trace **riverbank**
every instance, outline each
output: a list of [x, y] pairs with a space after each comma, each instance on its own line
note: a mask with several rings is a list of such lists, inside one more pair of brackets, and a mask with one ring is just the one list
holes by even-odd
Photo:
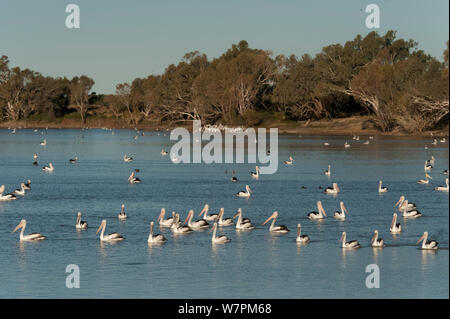
[[[353, 117], [314, 121], [288, 121], [275, 118], [271, 119], [266, 119], [254, 127], [257, 128], [278, 128], [280, 134], [329, 135], [362, 135], [409, 136], [449, 136], [449, 129], [438, 130], [414, 133], [406, 132], [397, 129], [390, 132], [382, 132], [373, 127], [368, 116], [353, 116]], [[136, 126], [123, 123], [123, 121], [112, 118], [101, 118], [93, 117], [87, 119], [86, 124], [82, 125], [80, 120], [71, 118], [63, 118], [52, 121], [25, 121], [11, 122], [13, 121], [0, 122], [0, 128], [18, 128], [41, 129], [49, 128], [54, 129], [71, 129], [92, 128], [133, 129], [144, 130], [153, 130], [172, 129], [176, 127], [183, 127], [188, 129], [192, 129], [192, 121], [181, 122], [174, 124], [162, 124], [158, 121], [143, 121]]]

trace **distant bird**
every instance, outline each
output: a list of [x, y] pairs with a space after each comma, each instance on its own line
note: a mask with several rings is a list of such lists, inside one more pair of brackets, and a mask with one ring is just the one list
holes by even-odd
[[346, 148], [349, 148], [350, 146], [350, 144], [346, 141], [344, 144], [345, 149]]
[[133, 157], [126, 156], [128, 155], [126, 153], [123, 157], [123, 161], [126, 162], [132, 162], [134, 160]]
[[434, 250], [438, 249], [438, 242], [434, 240], [427, 241], [428, 236], [428, 232], [424, 232], [422, 236], [419, 239], [416, 244], [417, 244], [422, 241], [422, 244], [421, 248], [427, 250]]
[[384, 242], [382, 238], [378, 238], [379, 232], [378, 234], [378, 230], [375, 230], [374, 232], [374, 236], [372, 237], [371, 242], [372, 247], [381, 248], [384, 246]]
[[135, 172], [132, 172], [128, 179], [129, 183], [132, 184], [136, 184], [141, 183], [141, 180], [139, 178], [135, 177]]
[[449, 192], [449, 180], [450, 179], [446, 178], [446, 186], [439, 186], [435, 187], [435, 190], [440, 191]]
[[360, 248], [360, 245], [358, 241], [357, 240], [353, 240], [346, 242], [346, 232], [343, 232], [340, 240], [342, 243], [342, 248]]
[[78, 160], [78, 157], [76, 157], [72, 159], [69, 159], [69, 161], [71, 164], [75, 164]]
[[378, 192], [380, 193], [384, 193], [388, 191], [388, 188], [387, 187], [383, 187], [382, 184], [382, 180], [380, 180], [379, 183], [379, 187]]
[[444, 169], [442, 173], [445, 175], [449, 175], [449, 169], [446, 169], [445, 171]]
[[233, 182], [237, 182], [238, 180], [235, 176], [235, 171], [233, 169], [232, 173], [232, 176], [231, 181]]
[[328, 169], [325, 171], [325, 175], [327, 176], [331, 176], [331, 165], [328, 165]]
[[425, 175], [425, 179], [419, 179], [417, 182], [417, 183], [422, 184], [429, 184], [429, 179], [432, 179], [432, 177], [426, 173]]
[[82, 221], [81, 218], [81, 212], [78, 212], [77, 214], [76, 225], [76, 229], [80, 230], [84, 230], [88, 228], [88, 223], [86, 221]]
[[292, 165], [294, 161], [294, 160], [291, 155], [289, 158], [289, 160], [284, 161], [284, 164], [288, 165]]
[[165, 156], [169, 154], [168, 152], [163, 149], [162, 149], [160, 154], [163, 156]]
[[13, 192], [14, 195], [18, 195], [23, 196], [25, 195], [26, 188], [27, 189], [25, 184], [23, 183], [21, 183], [21, 188], [19, 189], [15, 189]]
[[121, 212], [119, 213], [118, 218], [120, 220], [124, 220], [128, 218], [127, 214], [126, 213], [124, 207], [125, 209], [125, 205], [123, 203], [121, 207]]
[[251, 171], [253, 172], [250, 173], [252, 178], [258, 180], [259, 178], [259, 166], [256, 166], [255, 168], [255, 172]]
[[53, 172], [54, 170], [53, 164], [51, 163], [49, 163], [48, 166], [45, 166], [41, 169], [44, 171], [49, 172]]
[[40, 142], [41, 147], [42, 146], [46, 146], [47, 144], [47, 142], [45, 138], [44, 140]]
[[297, 233], [296, 242], [298, 243], [305, 244], [310, 242], [310, 237], [307, 235], [301, 235], [301, 224], [298, 224], [297, 227]]
[[163, 243], [167, 241], [167, 240], [164, 235], [160, 234], [153, 235], [154, 222], [152, 221], [150, 224], [150, 232], [148, 238], [148, 243], [153, 244], [159, 243]]
[[339, 193], [340, 191], [339, 187], [338, 187], [337, 183], [333, 183], [333, 187], [327, 187], [324, 191], [324, 193], [329, 194], [333, 194], [335, 195]]
[[248, 184], [247, 186], [246, 184], [245, 188], [246, 190], [244, 191], [242, 190], [235, 194], [239, 197], [249, 198], [251, 196], [252, 192]]
[[345, 220], [346, 216], [345, 214], [347, 213], [348, 215], [348, 211], [344, 205], [344, 203], [342, 200], [340, 203], [340, 207], [341, 211], [336, 211], [334, 214], [334, 218], [340, 220]]
[[394, 212], [393, 217], [390, 227], [390, 232], [394, 234], [397, 234], [401, 232], [402, 228], [400, 223], [397, 223], [397, 213], [395, 213]]
[[272, 222], [269, 229], [270, 232], [279, 233], [285, 234], [289, 232], [289, 230], [286, 225], [282, 225], [274, 226], [279, 214], [276, 210], [262, 225], [264, 225], [271, 220], [272, 220]]

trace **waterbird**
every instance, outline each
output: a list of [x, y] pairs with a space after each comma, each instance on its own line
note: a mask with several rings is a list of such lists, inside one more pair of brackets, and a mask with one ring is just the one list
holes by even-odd
[[245, 188], [246, 190], [244, 191], [242, 190], [235, 194], [239, 197], [249, 198], [251, 196], [252, 192], [248, 184], [247, 186], [246, 184]]
[[428, 236], [428, 232], [424, 232], [422, 236], [419, 239], [416, 244], [417, 244], [422, 241], [422, 244], [421, 249], [428, 250], [434, 250], [438, 249], [438, 242], [434, 240], [427, 241]]
[[14, 195], [18, 195], [23, 196], [25, 195], [26, 188], [27, 189], [24, 183], [21, 183], [21, 188], [19, 189], [15, 189], [13, 192]]
[[125, 211], [125, 206], [126, 205], [122, 204], [120, 213], [118, 215], [118, 219], [120, 220], [124, 220], [128, 218], [128, 217]]
[[324, 218], [327, 216], [324, 209], [322, 204], [321, 201], [317, 201], [317, 211], [313, 211], [308, 213], [307, 215], [309, 219], [314, 220], [319, 220]]
[[150, 224], [150, 231], [147, 242], [151, 244], [159, 243], [163, 243], [167, 241], [167, 240], [164, 235], [160, 234], [153, 235], [154, 222], [152, 221]]
[[310, 239], [311, 238], [307, 235], [301, 235], [301, 224], [298, 224], [297, 227], [297, 233], [296, 242], [302, 244], [304, 244], [309, 243]]
[[48, 166], [45, 166], [41, 169], [44, 171], [48, 172], [52, 172], [54, 171], [54, 167], [52, 163], [49, 163]]
[[259, 178], [259, 166], [256, 166], [255, 168], [255, 172], [251, 171], [250, 174], [252, 178], [258, 180]]
[[162, 208], [159, 216], [158, 217], [157, 221], [161, 227], [171, 227], [174, 221], [175, 216], [175, 212], [172, 212], [172, 217], [168, 218], [169, 219], [164, 219], [165, 214], [166, 212], [165, 208]]
[[275, 223], [279, 215], [280, 214], [276, 211], [261, 225], [264, 225], [271, 220], [272, 220], [272, 222], [269, 229], [270, 232], [278, 233], [282, 233], [285, 234], [289, 232], [289, 230], [286, 225], [281, 225], [275, 226]]
[[238, 217], [236, 224], [236, 230], [250, 230], [255, 228], [251, 222], [250, 219], [246, 218], [243, 218], [242, 210], [243, 209], [239, 208], [235, 215], [231, 218], [233, 219], [237, 217]]
[[327, 176], [331, 176], [331, 165], [328, 165], [328, 169], [325, 171], [325, 175]]
[[4, 190], [5, 192], [5, 187], [6, 186], [2, 185], [0, 187], [0, 201], [5, 201], [16, 200], [17, 198], [14, 194], [10, 193], [5, 195], [3, 195]]
[[132, 172], [128, 179], [128, 182], [131, 184], [136, 184], [141, 183], [141, 180], [139, 178], [135, 177], [135, 172]]
[[207, 221], [203, 219], [197, 220], [198, 221], [193, 221], [194, 211], [191, 209], [189, 212], [187, 217], [183, 224], [186, 224], [186, 222], [188, 226], [194, 230], [209, 228], [209, 225]]
[[235, 171], [233, 169], [232, 174], [231, 182], [232, 181], [233, 182], [237, 182], [238, 180], [235, 175]]
[[417, 218], [422, 216], [422, 213], [421, 213], [415, 209], [408, 209], [408, 200], [405, 200], [405, 203], [403, 211], [403, 217], [406, 218]]
[[163, 149], [162, 149], [160, 154], [163, 156], [165, 156], [169, 154], [168, 152]]
[[76, 229], [80, 230], [84, 230], [88, 228], [88, 223], [86, 221], [82, 221], [81, 218], [82, 215], [81, 212], [79, 212], [77, 213], [76, 226], [75, 224]]
[[284, 161], [283, 163], [287, 165], [292, 165], [295, 160], [291, 157], [293, 156], [289, 156], [289, 160]]
[[406, 201], [405, 196], [401, 195], [399, 200], [398, 201], [395, 205], [394, 208], [398, 206], [398, 210], [401, 211], [403, 211], [406, 206], [408, 210], [416, 209], [417, 208], [415, 203], [410, 202]]
[[209, 209], [209, 205], [207, 204], [205, 204], [203, 208], [200, 212], [198, 216], [201, 217], [199, 216], [203, 215], [203, 219], [207, 221], [216, 221], [219, 217], [219, 215], [218, 214], [214, 214], [208, 215]]
[[230, 226], [234, 224], [234, 222], [232, 218], [223, 218], [224, 212], [224, 208], [220, 208], [218, 222], [217, 220], [218, 225], [222, 227], [226, 226]]
[[327, 187], [324, 191], [324, 193], [329, 194], [337, 194], [341, 191], [340, 190], [338, 186], [337, 183], [333, 183], [333, 187]]
[[341, 247], [344, 248], [360, 248], [360, 245], [358, 241], [356, 240], [352, 240], [347, 242], [346, 239], [346, 232], [343, 232], [340, 240], [342, 243]]
[[388, 191], [388, 188], [387, 187], [383, 187], [382, 184], [382, 180], [379, 181], [379, 185], [378, 192], [380, 193], [384, 193]]
[[185, 234], [190, 233], [193, 231], [190, 226], [184, 225], [180, 225], [180, 218], [179, 214], [175, 214], [174, 221], [172, 224], [171, 229], [175, 234]]
[[111, 233], [105, 236], [104, 234], [106, 227], [106, 220], [102, 220], [102, 221], [97, 231], [96, 232], [97, 235], [101, 229], [102, 230], [100, 236], [100, 241], [105, 242], [114, 242], [121, 241], [125, 238], [120, 234], [116, 232], [112, 233]]
[[431, 171], [433, 167], [432, 165], [428, 164], [428, 161], [425, 161], [424, 168], [425, 173], [427, 171]]
[[69, 159], [69, 161], [71, 164], [75, 164], [78, 160], [78, 157], [74, 157], [73, 159]]
[[132, 162], [134, 160], [133, 157], [129, 157], [126, 153], [123, 157], [123, 161], [126, 162]]
[[378, 238], [379, 234], [378, 230], [376, 230], [375, 229], [374, 234], [370, 242], [372, 246], [372, 247], [381, 248], [384, 246], [384, 242], [382, 238]]
[[227, 243], [231, 241], [231, 239], [224, 235], [218, 236], [216, 236], [217, 228], [218, 225], [216, 221], [213, 225], [213, 228], [210, 230], [213, 232], [212, 239], [211, 239], [213, 244], [222, 244]]
[[348, 211], [344, 205], [344, 203], [342, 200], [340, 203], [340, 207], [341, 211], [335, 211], [333, 217], [336, 219], [341, 220], [345, 220], [346, 216], [345, 214], [347, 213], [348, 215]]
[[30, 190], [31, 188], [31, 180], [28, 179], [26, 183], [24, 183], [25, 188], [26, 190]]
[[346, 141], [344, 144], [345, 149], [346, 148], [349, 148], [350, 146], [350, 144]]
[[443, 173], [442, 171], [443, 175], [449, 175], [449, 169], [445, 169], [447, 170], [443, 170]]
[[39, 233], [35, 232], [28, 235], [24, 235], [24, 233], [26, 226], [26, 221], [27, 220], [23, 219], [21, 221], [16, 227], [13, 231], [12, 233], [16, 232], [18, 229], [22, 229], [20, 233], [20, 241], [40, 241], [45, 239], [47, 238], [43, 235]]
[[398, 217], [396, 212], [395, 214], [394, 212], [393, 217], [390, 227], [390, 231], [392, 234], [396, 234], [400, 233], [402, 228], [400, 223], [397, 223], [397, 219]]
[[47, 144], [47, 142], [45, 138], [44, 140], [40, 142], [41, 147], [42, 146], [46, 146]]
[[449, 180], [450, 179], [446, 178], [446, 186], [439, 186], [435, 187], [435, 190], [440, 191], [449, 192]]
[[425, 175], [425, 179], [419, 179], [417, 182], [417, 183], [422, 184], [429, 184], [429, 179], [432, 179], [432, 177], [426, 173]]

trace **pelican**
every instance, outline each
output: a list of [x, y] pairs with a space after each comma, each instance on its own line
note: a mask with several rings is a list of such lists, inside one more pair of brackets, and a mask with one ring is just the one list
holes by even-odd
[[340, 241], [342, 241], [342, 248], [360, 248], [360, 245], [358, 241], [357, 240], [353, 240], [348, 242], [346, 242], [346, 232], [343, 232], [341, 237]]
[[304, 244], [309, 243], [310, 239], [311, 238], [307, 235], [301, 235], [301, 224], [298, 224], [297, 227], [297, 233], [296, 242], [299, 243]]
[[235, 171], [233, 169], [232, 173], [232, 176], [231, 181], [233, 182], [237, 182], [238, 180], [235, 176]]
[[417, 183], [422, 184], [429, 184], [429, 179], [432, 179], [432, 177], [426, 173], [425, 175], [425, 179], [419, 179], [417, 182]]
[[379, 185], [378, 192], [380, 193], [384, 193], [388, 191], [388, 188], [387, 187], [383, 187], [382, 184], [382, 180], [379, 181]]
[[378, 238], [379, 233], [377, 229], [376, 231], [375, 229], [374, 234], [370, 242], [371, 242], [372, 247], [382, 248], [384, 246], [384, 242], [382, 238]]
[[350, 144], [346, 141], [344, 144], [345, 149], [346, 148], [349, 148], [350, 146]]
[[223, 219], [224, 212], [224, 208], [221, 208], [219, 212], [218, 225], [221, 226], [230, 226], [234, 224], [233, 220], [234, 219], [230, 218]]
[[165, 220], [164, 217], [166, 212], [165, 208], [162, 208], [159, 216], [157, 220], [157, 221], [161, 227], [171, 227], [174, 221], [175, 216], [175, 212], [172, 212], [172, 217]]
[[14, 194], [10, 193], [10, 194], [3, 195], [4, 189], [5, 191], [5, 186], [3, 185], [1, 186], [0, 187], [0, 201], [5, 201], [16, 200], [17, 198]]
[[435, 145], [437, 145], [438, 141], [437, 143], [437, 139], [434, 139], [432, 143], [430, 144]]
[[431, 159], [427, 160], [426, 163], [427, 164], [434, 165], [435, 163], [435, 158], [432, 154]]
[[369, 139], [373, 139], [374, 137], [373, 136], [369, 136]]
[[123, 236], [116, 232], [112, 233], [108, 235], [104, 236], [104, 234], [106, 227], [106, 220], [102, 220], [101, 224], [98, 229], [96, 233], [97, 235], [100, 230], [101, 230], [100, 239], [103, 242], [114, 242], [123, 240], [124, 238]]
[[24, 235], [24, 233], [26, 226], [26, 221], [27, 220], [23, 219], [21, 221], [16, 227], [13, 231], [13, 233], [17, 231], [17, 230], [21, 228], [22, 229], [20, 233], [20, 241], [38, 241], [46, 239], [47, 238], [43, 235], [39, 233], [32, 233], [28, 235]]
[[38, 159], [38, 155], [39, 154], [35, 153], [34, 152], [33, 157], [36, 161]]
[[449, 175], [449, 169], [446, 169], [445, 171], [444, 169], [442, 173], [445, 175]]
[[347, 213], [348, 215], [348, 211], [344, 205], [344, 203], [342, 200], [340, 203], [340, 207], [341, 211], [336, 211], [334, 214], [334, 218], [340, 220], [345, 220], [346, 216], [345, 214]]
[[76, 222], [76, 229], [83, 230], [87, 229], [88, 227], [88, 223], [86, 221], [82, 221], [81, 218], [81, 214], [82, 216], [81, 212], [78, 212]]
[[74, 157], [73, 159], [69, 159], [69, 161], [71, 164], [75, 164], [78, 160], [78, 157]]
[[324, 209], [323, 208], [321, 201], [318, 201], [317, 203], [317, 207], [318, 211], [317, 212], [315, 211], [308, 213], [307, 215], [309, 219], [314, 220], [322, 219], [327, 216]]
[[126, 162], [132, 162], [134, 160], [133, 157], [126, 156], [128, 155], [126, 153], [123, 157], [123, 161]]
[[190, 233], [194, 230], [191, 229], [191, 227], [184, 225], [180, 225], [180, 218], [179, 214], [175, 214], [174, 219], [174, 220], [171, 227], [172, 231], [176, 234], [183, 234]]
[[218, 214], [214, 214], [208, 215], [209, 207], [208, 203], [207, 205], [206, 203], [204, 207], [202, 210], [199, 214], [198, 216], [201, 217], [199, 216], [203, 215], [203, 220], [210, 221], [218, 221], [216, 220], [220, 217], [219, 216]]
[[224, 235], [220, 236], [216, 236], [217, 226], [218, 226], [217, 222], [215, 222], [211, 231], [213, 232], [212, 239], [212, 243], [215, 244], [222, 244], [227, 243], [231, 241], [228, 237]]
[[118, 219], [120, 220], [124, 220], [127, 219], [127, 215], [124, 208], [125, 208], [125, 206], [123, 203], [121, 207], [121, 211], [118, 215]]
[[449, 192], [449, 180], [450, 179], [446, 178], [446, 186], [439, 186], [435, 187], [435, 190], [440, 191]]
[[394, 207], [397, 207], [398, 205], [398, 210], [401, 211], [403, 211], [406, 206], [408, 210], [412, 210], [417, 208], [415, 204], [414, 203], [410, 203], [405, 200], [405, 196], [402, 195], [398, 201], [395, 205]]
[[186, 219], [184, 222], [185, 225], [186, 223], [186, 221], [189, 227], [195, 230], [198, 229], [202, 229], [209, 228], [209, 225], [206, 220], [202, 219], [196, 221], [192, 221], [194, 215], [194, 211], [192, 210], [190, 210]]
[[259, 178], [259, 166], [256, 166], [255, 168], [255, 172], [252, 172], [250, 173], [252, 178], [258, 180]]
[[323, 146], [324, 145], [325, 146], [329, 146], [330, 144], [328, 142], [324, 142]]
[[167, 239], [163, 236], [165, 235], [159, 234], [153, 235], [154, 222], [152, 221], [150, 224], [150, 232], [148, 238], [148, 243], [162, 243], [167, 241]]
[[284, 225], [274, 226], [279, 214], [276, 210], [262, 225], [265, 225], [268, 221], [272, 220], [272, 222], [269, 229], [270, 232], [278, 233], [282, 233], [285, 234], [289, 232], [289, 229]]
[[162, 149], [160, 154], [163, 156], [167, 156], [169, 153], [163, 149]]
[[294, 160], [291, 155], [289, 158], [289, 160], [284, 161], [284, 164], [288, 165], [292, 165], [294, 161]]
[[19, 189], [14, 190], [13, 193], [14, 195], [18, 195], [23, 196], [25, 195], [25, 191], [27, 188], [25, 184], [23, 183], [21, 183], [21, 188]]
[[415, 209], [408, 209], [408, 200], [405, 200], [405, 203], [403, 211], [403, 217], [406, 218], [417, 218], [422, 216], [422, 214], [418, 211]]
[[329, 194], [337, 194], [341, 191], [340, 190], [338, 186], [337, 183], [333, 183], [333, 187], [327, 187], [324, 191], [324, 193]]
[[41, 169], [44, 171], [49, 172], [53, 172], [54, 170], [53, 164], [51, 163], [50, 162], [48, 166], [45, 166]]
[[370, 141], [368, 140], [363, 143], [365, 145], [369, 145], [370, 143]]
[[325, 171], [325, 175], [327, 176], [331, 176], [331, 165], [328, 165], [328, 169]]
[[139, 178], [135, 177], [135, 172], [132, 172], [128, 179], [128, 181], [130, 184], [134, 184], [141, 183], [141, 180]]
[[432, 171], [430, 170], [434, 167], [432, 165], [428, 164], [428, 161], [425, 161], [424, 167], [424, 171]]
[[400, 223], [396, 223], [397, 221], [397, 213], [395, 213], [394, 212], [393, 217], [390, 227], [390, 231], [392, 234], [396, 234], [400, 233], [402, 228]]
[[444, 138], [440, 139], [441, 144], [442, 143], [445, 143], [446, 142], [446, 138]]
[[24, 185], [26, 190], [30, 190], [31, 188], [31, 180], [27, 180], [26, 184], [25, 182]]
[[427, 241], [428, 236], [428, 232], [424, 232], [422, 236], [419, 239], [416, 244], [417, 244], [422, 241], [422, 244], [421, 249], [428, 250], [434, 250], [438, 249], [438, 242], [434, 240]]
[[245, 191], [240, 191], [237, 193], [235, 194], [239, 197], [249, 198], [250, 197], [252, 192], [249, 186], [247, 184], [245, 188], [247, 190]]
[[45, 138], [44, 140], [40, 142], [41, 147], [42, 146], [46, 146], [47, 144], [47, 142]]
[[237, 212], [232, 218], [233, 219], [237, 217], [238, 217], [238, 219], [236, 223], [236, 229], [239, 230], [248, 230], [256, 228], [252, 225], [251, 220], [247, 218], [243, 218], [242, 214], [242, 210], [240, 207]]

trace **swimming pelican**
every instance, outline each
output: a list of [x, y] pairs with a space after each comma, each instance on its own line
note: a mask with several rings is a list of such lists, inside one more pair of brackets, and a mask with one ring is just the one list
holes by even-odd
[[259, 166], [256, 166], [255, 168], [255, 172], [252, 172], [250, 173], [252, 178], [258, 180], [259, 178]]
[[227, 243], [231, 241], [228, 237], [224, 235], [218, 236], [216, 236], [217, 226], [218, 226], [217, 222], [215, 222], [212, 229], [213, 234], [212, 237], [212, 243], [215, 244], [222, 244]]
[[223, 227], [226, 226], [230, 226], [234, 224], [234, 222], [232, 218], [223, 218], [224, 212], [224, 208], [220, 208], [218, 221], [218, 225]]
[[400, 233], [402, 228], [400, 223], [396, 223], [397, 221], [397, 213], [395, 213], [394, 212], [393, 217], [390, 227], [390, 231], [392, 234], [396, 234]]
[[322, 219], [327, 216], [324, 209], [323, 208], [321, 201], [318, 201], [317, 204], [317, 212], [315, 211], [311, 212], [307, 214], [308, 218], [312, 220], [317, 220]]
[[204, 215], [203, 218], [204, 220], [209, 221], [216, 221], [219, 217], [219, 215], [218, 214], [214, 214], [208, 215], [209, 207], [208, 203], [207, 205], [206, 203], [204, 207], [200, 212], [198, 216]]
[[35, 153], [34, 152], [33, 157], [36, 161], [38, 159], [38, 155], [39, 154]]
[[340, 190], [338, 186], [337, 183], [333, 183], [333, 187], [327, 187], [324, 191], [324, 193], [329, 194], [337, 194], [341, 191]]
[[276, 210], [262, 225], [265, 225], [268, 221], [272, 220], [272, 222], [269, 229], [270, 232], [281, 233], [285, 234], [289, 232], [289, 229], [284, 225], [274, 226], [279, 214]]
[[379, 234], [378, 230], [375, 230], [374, 232], [374, 236], [372, 238], [370, 242], [371, 242], [372, 247], [376, 247], [381, 248], [384, 246], [384, 242], [382, 238], [377, 239]]
[[324, 142], [323, 146], [324, 145], [325, 146], [329, 146], [330, 144], [328, 142]]
[[441, 139], [440, 140], [441, 143], [445, 143], [446, 142], [446, 138], [445, 137]]
[[69, 159], [69, 161], [71, 164], [75, 164], [78, 160], [78, 157], [74, 157], [73, 159]]
[[449, 192], [449, 180], [450, 179], [446, 178], [446, 186], [439, 186], [435, 187], [435, 190], [440, 191]]
[[342, 248], [360, 248], [360, 245], [358, 241], [357, 240], [353, 240], [348, 242], [346, 242], [346, 232], [343, 232], [341, 237], [340, 241], [342, 241]]
[[32, 233], [28, 235], [24, 235], [24, 233], [26, 226], [26, 221], [27, 220], [23, 219], [21, 221], [16, 227], [13, 231], [13, 233], [17, 231], [17, 230], [21, 228], [22, 229], [20, 233], [20, 241], [38, 241], [46, 239], [46, 236], [43, 235], [39, 233]]
[[47, 144], [47, 142], [45, 138], [41, 143], [40, 141], [40, 145], [42, 146], [46, 146]]
[[175, 214], [174, 221], [172, 224], [171, 229], [175, 234], [183, 234], [190, 233], [193, 231], [190, 226], [184, 225], [180, 225], [180, 218], [179, 214]]
[[4, 189], [5, 191], [5, 186], [3, 185], [1, 186], [0, 187], [0, 201], [5, 201], [16, 200], [17, 198], [14, 194], [10, 193], [10, 194], [3, 195]]
[[24, 185], [26, 190], [30, 190], [31, 188], [31, 180], [27, 180], [26, 184], [25, 182]]
[[21, 188], [19, 189], [15, 189], [13, 192], [14, 195], [18, 195], [23, 196], [25, 195], [25, 191], [27, 188], [25, 184], [23, 183], [21, 183]]
[[406, 206], [408, 210], [412, 210], [417, 208], [415, 204], [416, 203], [411, 203], [406, 201], [405, 198], [406, 197], [402, 195], [398, 201], [395, 205], [394, 207], [397, 207], [398, 205], [398, 210], [401, 211], [403, 211]]
[[405, 205], [403, 211], [403, 217], [406, 218], [417, 218], [422, 216], [422, 214], [418, 211], [414, 209], [408, 209], [408, 202], [409, 201], [405, 200]]
[[247, 184], [246, 187], [246, 191], [240, 191], [237, 193], [235, 194], [239, 197], [249, 198], [250, 197], [252, 192], [249, 186]]
[[365, 145], [369, 145], [370, 143], [370, 141], [368, 140], [363, 143]]
[[435, 145], [437, 145], [438, 141], [437, 143], [437, 139], [434, 139], [432, 143], [430, 144]]
[[449, 169], [446, 169], [445, 171], [444, 169], [442, 173], [445, 175], [449, 175]]
[[174, 221], [175, 216], [175, 212], [172, 212], [172, 217], [165, 220], [164, 217], [166, 212], [165, 208], [162, 208], [159, 216], [157, 220], [157, 221], [161, 227], [171, 227]]
[[251, 220], [247, 218], [243, 218], [242, 214], [242, 210], [240, 207], [237, 212], [232, 218], [233, 219], [237, 217], [238, 217], [238, 219], [236, 223], [236, 229], [239, 230], [248, 230], [256, 228], [252, 225]]
[[431, 159], [427, 160], [426, 163], [427, 164], [434, 165], [435, 163], [435, 158], [432, 154]]
[[379, 187], [378, 192], [380, 193], [384, 193], [388, 191], [388, 188], [387, 187], [383, 187], [382, 184], [382, 180], [380, 180], [379, 183]]
[[123, 161], [126, 162], [132, 162], [134, 160], [133, 157], [126, 156], [128, 155], [126, 153], [123, 157]]
[[53, 172], [54, 170], [53, 164], [51, 163], [50, 162], [48, 166], [45, 166], [41, 169], [44, 171], [49, 172]]
[[162, 149], [160, 154], [163, 156], [165, 156], [169, 154], [168, 152], [163, 149]]
[[202, 229], [209, 228], [209, 225], [206, 220], [202, 219], [195, 221], [192, 220], [194, 215], [194, 211], [192, 210], [190, 210], [186, 219], [184, 222], [185, 225], [187, 221], [187, 225], [191, 228], [195, 230], [198, 229]]
[[76, 229], [84, 230], [88, 228], [88, 223], [86, 221], [82, 221], [81, 218], [81, 214], [82, 216], [81, 212], [78, 212], [76, 222]]
[[427, 171], [429, 171], [434, 167], [426, 162], [428, 161], [425, 161], [424, 168], [425, 173]]
[[438, 242], [434, 240], [427, 241], [428, 236], [428, 232], [424, 232], [422, 236], [419, 239], [416, 244], [417, 244], [422, 241], [422, 244], [421, 249], [428, 250], [434, 250], [438, 249]]
[[106, 220], [102, 220], [101, 224], [98, 229], [96, 233], [97, 235], [100, 230], [101, 230], [100, 239], [103, 242], [114, 242], [123, 240], [124, 238], [123, 236], [116, 232], [112, 233], [108, 235], [104, 236], [104, 234], [106, 227]]
[[350, 144], [348, 144], [347, 140], [344, 145], [345, 148], [349, 148], [350, 146]]
[[328, 165], [328, 169], [325, 171], [325, 175], [327, 176], [331, 176], [331, 165]]
[[125, 206], [123, 203], [121, 207], [121, 211], [118, 215], [118, 219], [120, 220], [124, 220], [127, 219], [128, 216], [127, 215], [124, 208]]
[[136, 184], [141, 183], [141, 180], [139, 178], [135, 177], [135, 172], [132, 172], [128, 179], [129, 183], [132, 184]]
[[233, 169], [232, 173], [232, 176], [231, 181], [233, 182], [237, 182], [238, 180], [235, 176], [235, 171]]
[[159, 234], [153, 235], [154, 222], [152, 221], [150, 224], [150, 232], [148, 238], [148, 243], [162, 243], [166, 241], [168, 240], [163, 236], [165, 235]]
[[294, 161], [294, 160], [291, 155], [289, 158], [289, 160], [284, 161], [284, 164], [288, 165], [292, 165]]
[[296, 241], [297, 243], [301, 243], [305, 244], [309, 242], [310, 241], [310, 237], [307, 235], [301, 235], [301, 224], [298, 224], [297, 227], [297, 234]]
[[336, 211], [334, 214], [334, 218], [340, 220], [345, 220], [346, 216], [345, 214], [347, 213], [348, 215], [348, 211], [344, 205], [344, 203], [342, 200], [340, 203], [340, 207], [341, 211]]
[[429, 184], [429, 179], [432, 179], [432, 177], [426, 173], [425, 175], [425, 179], [419, 179], [417, 182], [417, 183], [422, 184]]

